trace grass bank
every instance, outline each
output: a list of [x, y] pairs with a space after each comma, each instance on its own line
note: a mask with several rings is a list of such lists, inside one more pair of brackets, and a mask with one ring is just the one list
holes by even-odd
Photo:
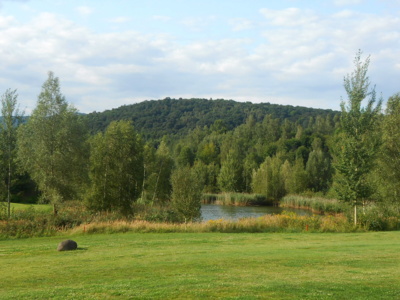
[[[369, 233], [344, 234], [230, 234], [210, 233], [198, 234], [184, 233], [162, 234], [143, 234], [137, 233], [80, 235], [0, 241], [0, 262], [0, 299], [111, 299], [115, 298], [168, 299], [202, 299], [206, 298], [247, 299], [400, 299], [400, 293], [400, 250], [400, 236], [397, 232]], [[59, 252], [55, 250], [59, 241], [70, 237], [78, 242], [79, 250], [70, 252]]]

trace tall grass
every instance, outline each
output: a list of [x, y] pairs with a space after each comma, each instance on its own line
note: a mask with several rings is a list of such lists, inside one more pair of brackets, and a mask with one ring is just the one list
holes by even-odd
[[297, 195], [288, 195], [281, 199], [280, 204], [281, 207], [299, 208], [304, 209], [309, 209], [316, 213], [336, 214], [340, 213], [344, 213], [348, 212], [351, 208], [348, 204], [339, 201], [335, 199], [329, 199], [318, 197], [308, 197]]
[[269, 205], [273, 205], [273, 202], [267, 199], [264, 195], [258, 194], [236, 193], [223, 193], [219, 194], [203, 194], [203, 203], [206, 204], [230, 205], [239, 206], [252, 206]]
[[[360, 206], [358, 210], [358, 221], [362, 227], [368, 230], [378, 231], [395, 230], [400, 230], [400, 220], [399, 205], [391, 205], [387, 203], [381, 203], [375, 204], [371, 202], [367, 202], [364, 206]], [[340, 214], [345, 215], [349, 221], [353, 218], [353, 209], [349, 203], [341, 202], [335, 199], [329, 199], [318, 197], [308, 197], [296, 195], [288, 195], [283, 198], [280, 203], [280, 206], [284, 207], [309, 209], [316, 213], [325, 214]]]
[[356, 227], [343, 216], [299, 216], [294, 213], [284, 213], [280, 215], [267, 215], [256, 218], [244, 218], [237, 221], [230, 221], [222, 219], [218, 220], [212, 220], [205, 222], [196, 222], [184, 224], [172, 223], [156, 223], [145, 221], [126, 221], [104, 222], [99, 222], [87, 224], [83, 224], [69, 231], [69, 233], [74, 234], [110, 233], [131, 232], [145, 233], [149, 232], [164, 233], [178, 232], [201, 233], [211, 232], [232, 233], [240, 233], [245, 232], [249, 233], [282, 232], [343, 232], [366, 231], [361, 227]]

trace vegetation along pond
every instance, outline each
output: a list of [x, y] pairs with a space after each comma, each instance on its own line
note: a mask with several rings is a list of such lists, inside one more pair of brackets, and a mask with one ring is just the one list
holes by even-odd
[[232, 220], [237, 220], [241, 218], [252, 217], [259, 217], [268, 214], [279, 214], [284, 211], [294, 212], [299, 215], [312, 215], [312, 212], [307, 210], [286, 208], [277, 207], [269, 206], [236, 206], [224, 205], [206, 204], [202, 204], [201, 209], [202, 221], [215, 220], [221, 219]]

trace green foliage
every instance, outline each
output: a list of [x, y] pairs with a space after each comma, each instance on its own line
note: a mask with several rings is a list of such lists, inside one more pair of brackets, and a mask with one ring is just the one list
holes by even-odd
[[[355, 70], [351, 75], [347, 75], [344, 80], [344, 86], [348, 96], [348, 105], [342, 102], [341, 126], [340, 133], [336, 135], [334, 151], [335, 157], [334, 166], [336, 170], [335, 183], [335, 187], [340, 199], [356, 204], [368, 198], [372, 193], [368, 180], [368, 176], [374, 166], [380, 143], [380, 139], [377, 130], [381, 107], [381, 100], [379, 100], [375, 106], [376, 98], [375, 89], [369, 90], [370, 83], [367, 74], [369, 63], [369, 56], [364, 63], [361, 60], [361, 52], [359, 52], [354, 60]], [[367, 105], [363, 107], [361, 102], [369, 96]], [[356, 214], [354, 220], [356, 223]]]
[[[23, 122], [23, 118], [18, 108], [17, 100], [18, 96], [16, 90], [13, 91], [9, 89], [1, 96], [1, 113], [2, 117], [0, 125], [1, 137], [0, 143], [1, 145], [1, 155], [0, 174], [1, 178], [0, 188], [5, 187], [5, 193], [7, 201], [7, 211], [8, 217], [10, 217], [11, 211], [12, 185], [17, 174], [16, 169], [16, 153], [17, 131], [18, 126]], [[0, 192], [4, 192], [2, 188]]]
[[389, 204], [385, 203], [384, 205], [380, 204], [371, 204], [363, 208], [363, 213], [359, 215], [359, 221], [366, 229], [376, 231], [381, 231], [400, 230], [400, 215], [399, 206], [394, 204]]
[[304, 208], [309, 209], [318, 213], [334, 214], [341, 213], [345, 213], [350, 211], [350, 206], [346, 203], [341, 202], [335, 199], [329, 199], [318, 197], [312, 197], [297, 195], [288, 195], [284, 197], [280, 202], [280, 206], [284, 207], [299, 208]]
[[193, 166], [195, 157], [195, 155], [190, 147], [186, 146], [184, 146], [180, 151], [177, 159], [178, 161], [178, 165], [183, 167], [186, 166]]
[[239, 192], [243, 191], [243, 166], [239, 157], [238, 151], [231, 149], [225, 159], [222, 163], [221, 169], [218, 178], [218, 185], [221, 191], [226, 192]]
[[282, 179], [284, 182], [284, 188], [286, 193], [291, 194], [295, 194], [303, 192], [307, 189], [307, 173], [304, 168], [303, 164], [303, 160], [300, 158], [295, 160], [295, 164], [292, 166], [290, 162], [286, 160], [282, 167], [281, 171]]
[[50, 71], [48, 78], [42, 87], [37, 104], [26, 124], [22, 125], [18, 128], [18, 160], [24, 171], [28, 172], [31, 177], [37, 184], [45, 200], [55, 203], [76, 198], [82, 186], [82, 182], [86, 182], [86, 163], [87, 153], [85, 145], [86, 137], [86, 130], [75, 109], [67, 103], [64, 97], [60, 92], [59, 80]]
[[315, 138], [312, 145], [312, 151], [310, 152], [308, 160], [306, 165], [306, 169], [308, 185], [309, 189], [315, 192], [326, 192], [329, 188], [331, 183], [332, 171], [330, 158], [329, 154], [322, 149], [322, 142], [320, 138]]
[[386, 115], [383, 119], [382, 130], [383, 135], [382, 136], [383, 140], [379, 164], [377, 172], [380, 178], [379, 183], [384, 199], [388, 202], [396, 203], [400, 208], [400, 131], [400, 93], [390, 97], [387, 103]]
[[[315, 117], [319, 115], [337, 114], [330, 110], [315, 109], [302, 107], [286, 106], [267, 103], [253, 104], [249, 102], [246, 103], [220, 99], [215, 100], [199, 99], [175, 99], [167, 98], [163, 100], [153, 100], [125, 106], [102, 112], [94, 112], [85, 116], [90, 128], [93, 133], [104, 130], [112, 121], [119, 120], [132, 120], [139, 131], [146, 140], [153, 139], [160, 139], [165, 135], [171, 135], [184, 136], [191, 130], [197, 128], [210, 127], [215, 133], [223, 133], [228, 130], [232, 130], [245, 122], [248, 112], [251, 112], [256, 122], [261, 122], [266, 115], [270, 115], [277, 120], [280, 119], [289, 119], [294, 122], [306, 123], [310, 116]], [[268, 139], [276, 139], [276, 134], [280, 134], [276, 124], [274, 124], [267, 136]]]
[[252, 188], [254, 193], [265, 195], [269, 200], [278, 201], [284, 196], [285, 192], [284, 180], [283, 180], [281, 171], [282, 165], [282, 160], [277, 156], [272, 157], [267, 157], [265, 161], [261, 164], [259, 169], [254, 171], [253, 176]]
[[201, 161], [196, 161], [196, 162], [193, 167], [193, 171], [197, 173], [197, 175], [204, 184], [204, 190], [202, 190], [206, 193], [215, 193], [219, 191], [218, 187], [217, 186], [217, 180], [220, 170], [219, 166], [215, 164], [212, 163], [207, 165], [205, 164]]
[[252, 206], [269, 205], [273, 205], [273, 203], [267, 199], [264, 195], [259, 194], [237, 193], [223, 193], [221, 194], [203, 194], [202, 199], [203, 203], [210, 204], [224, 205], [243, 206]]
[[90, 139], [90, 145], [91, 150], [90, 159], [90, 185], [86, 197], [88, 205], [91, 209], [101, 211], [118, 211], [124, 214], [130, 214], [133, 202], [140, 196], [143, 182], [143, 147], [141, 139], [129, 121], [120, 121], [116, 122], [112, 122], [104, 133], [99, 133]]
[[187, 166], [182, 168], [177, 169], [173, 172], [171, 177], [172, 189], [172, 196], [171, 194], [173, 208], [174, 207], [180, 216], [181, 215], [185, 222], [199, 219], [201, 216], [201, 202], [203, 186], [203, 183], [197, 173], [193, 171], [190, 167]]
[[155, 181], [153, 185], [153, 196], [152, 201], [167, 202], [170, 198], [172, 189], [171, 180], [171, 176], [174, 166], [174, 161], [172, 157], [169, 149], [165, 141], [162, 141], [159, 146], [156, 152], [156, 166], [154, 176]]

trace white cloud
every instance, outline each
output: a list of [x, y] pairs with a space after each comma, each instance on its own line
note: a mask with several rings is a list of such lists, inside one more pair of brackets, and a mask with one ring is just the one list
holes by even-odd
[[277, 26], [283, 26], [287, 27], [302, 26], [308, 24], [317, 22], [319, 18], [312, 10], [304, 10], [297, 8], [289, 8], [282, 10], [274, 10], [265, 8], [260, 10], [261, 14], [263, 14], [265, 18], [269, 20], [272, 25]]
[[334, 0], [333, 3], [338, 6], [343, 6], [356, 5], [360, 4], [364, 2], [363, 0]]
[[94, 9], [88, 6], [80, 6], [76, 8], [76, 10], [80, 15], [87, 16], [92, 14], [94, 10], [92, 10]]
[[[149, 34], [133, 31], [97, 32], [78, 25], [67, 19], [51, 13], [42, 13], [23, 24], [12, 17], [0, 16], [0, 54], [2, 61], [0, 68], [0, 89], [17, 88], [27, 112], [32, 109], [48, 70], [52, 70], [60, 78], [62, 93], [83, 112], [100, 111], [146, 99], [158, 99], [166, 97], [184, 97], [227, 98], [339, 109], [340, 97], [345, 94], [342, 87], [342, 77], [352, 70], [352, 59], [359, 48], [363, 49], [365, 54], [371, 54], [370, 78], [373, 83], [377, 83], [377, 92], [384, 90], [384, 98], [398, 91], [398, 80], [400, 73], [399, 52], [400, 18], [395, 15], [378, 15], [349, 11], [323, 16], [314, 11], [297, 9], [269, 10], [264, 9], [260, 12], [267, 22], [253, 22], [246, 19], [228, 19], [226, 25], [231, 26], [233, 34], [230, 38], [181, 41], [179, 37], [162, 31], [158, 34]], [[217, 19], [213, 17], [194, 19], [193, 27], [203, 30]], [[236, 36], [240, 26], [254, 34], [249, 38], [243, 38], [242, 32]]]
[[217, 20], [217, 16], [210, 16], [206, 17], [190, 17], [184, 18], [180, 23], [189, 29], [195, 31], [201, 31], [210, 26]]
[[157, 15], [156, 15], [151, 18], [157, 21], [167, 22], [171, 20], [171, 17], [167, 16]]
[[232, 27], [232, 30], [235, 31], [240, 31], [252, 29], [255, 26], [251, 20], [242, 18], [236, 18], [229, 21], [229, 22]]
[[115, 23], [119, 24], [126, 23], [131, 21], [131, 18], [122, 16], [121, 16], [119, 17], [118, 17], [111, 19], [110, 20], [111, 23]]

